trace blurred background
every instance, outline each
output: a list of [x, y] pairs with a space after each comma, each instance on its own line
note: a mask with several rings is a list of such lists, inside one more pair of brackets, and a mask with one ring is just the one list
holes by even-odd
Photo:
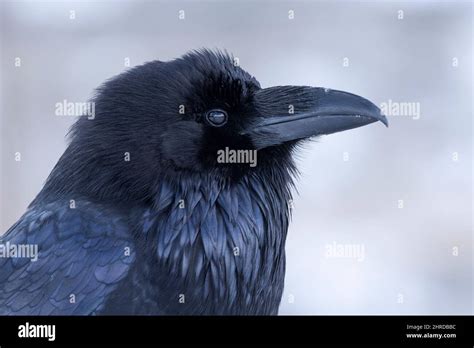
[[[85, 102], [103, 81], [133, 66], [152, 60], [169, 60], [180, 56], [189, 50], [203, 47], [226, 49], [239, 58], [242, 67], [258, 78], [262, 87], [291, 84], [320, 86], [348, 91], [365, 97], [376, 103], [416, 103], [420, 114], [389, 115], [390, 129], [380, 123], [319, 139], [306, 145], [297, 157], [301, 172], [287, 244], [287, 274], [280, 314], [467, 314], [473, 312], [472, 263], [472, 130], [473, 103], [472, 76], [472, 3], [452, 2], [235, 1], [149, 1], [27, 2], [0, 3], [1, 161], [0, 234], [7, 230], [23, 213], [42, 185], [67, 144], [65, 135], [75, 118], [55, 115], [55, 104], [62, 101]], [[355, 258], [348, 250], [353, 246], [364, 252]], [[335, 255], [331, 252], [336, 247], [346, 248], [344, 253]]]

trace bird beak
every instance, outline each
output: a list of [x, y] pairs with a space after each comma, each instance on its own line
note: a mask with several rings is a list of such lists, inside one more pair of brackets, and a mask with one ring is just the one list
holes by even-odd
[[257, 120], [240, 133], [249, 137], [257, 149], [278, 145], [290, 141], [308, 138], [314, 136], [331, 134], [363, 126], [380, 121], [388, 127], [387, 119], [376, 105], [366, 99], [350, 93], [322, 88], [287, 86], [278, 86], [259, 90], [254, 95], [254, 106], [258, 113]]

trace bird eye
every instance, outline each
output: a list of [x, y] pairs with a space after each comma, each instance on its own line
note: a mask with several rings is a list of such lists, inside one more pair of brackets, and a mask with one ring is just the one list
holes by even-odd
[[214, 127], [220, 127], [226, 124], [228, 117], [227, 113], [224, 111], [219, 109], [215, 109], [207, 112], [205, 118], [208, 124]]

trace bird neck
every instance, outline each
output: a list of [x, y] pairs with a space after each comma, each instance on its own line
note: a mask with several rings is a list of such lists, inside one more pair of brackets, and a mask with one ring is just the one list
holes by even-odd
[[[272, 177], [255, 175], [246, 175], [235, 182], [208, 175], [179, 173], [172, 178], [162, 178], [157, 186], [152, 205], [136, 221], [135, 239], [143, 261], [152, 261], [154, 267], [144, 271], [142, 288], [154, 288], [155, 284], [160, 290], [152, 294], [158, 304], [165, 304], [171, 313], [196, 314], [208, 314], [212, 313], [231, 314], [253, 313], [258, 314], [275, 314], [281, 299], [284, 275], [284, 250], [288, 226], [289, 214], [288, 203], [291, 198], [288, 182], [284, 175]], [[175, 304], [176, 288], [186, 295], [186, 304]], [[148, 281], [153, 284], [147, 287]]]
[[128, 161], [122, 157], [123, 153], [119, 151], [112, 153], [105, 153], [98, 149], [88, 149], [78, 145], [78, 142], [72, 142], [63, 154], [49, 176], [42, 190], [31, 204], [41, 201], [62, 198], [72, 199], [79, 197], [98, 202], [105, 203], [110, 202], [116, 204], [144, 203], [149, 200], [154, 179], [154, 173], [140, 168], [140, 161]]

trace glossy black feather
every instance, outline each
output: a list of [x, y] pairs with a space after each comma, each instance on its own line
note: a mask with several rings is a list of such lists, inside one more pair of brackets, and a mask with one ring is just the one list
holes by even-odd
[[105, 207], [80, 200], [76, 202], [78, 208], [70, 209], [69, 201], [61, 200], [43, 206], [41, 209], [32, 208], [0, 239], [2, 244], [9, 242], [16, 245], [38, 245], [38, 261], [31, 261], [27, 258], [0, 258], [0, 314], [37, 315], [62, 314], [96, 314], [102, 311], [109, 295], [127, 275], [135, 257], [134, 244], [128, 234], [126, 219]]

